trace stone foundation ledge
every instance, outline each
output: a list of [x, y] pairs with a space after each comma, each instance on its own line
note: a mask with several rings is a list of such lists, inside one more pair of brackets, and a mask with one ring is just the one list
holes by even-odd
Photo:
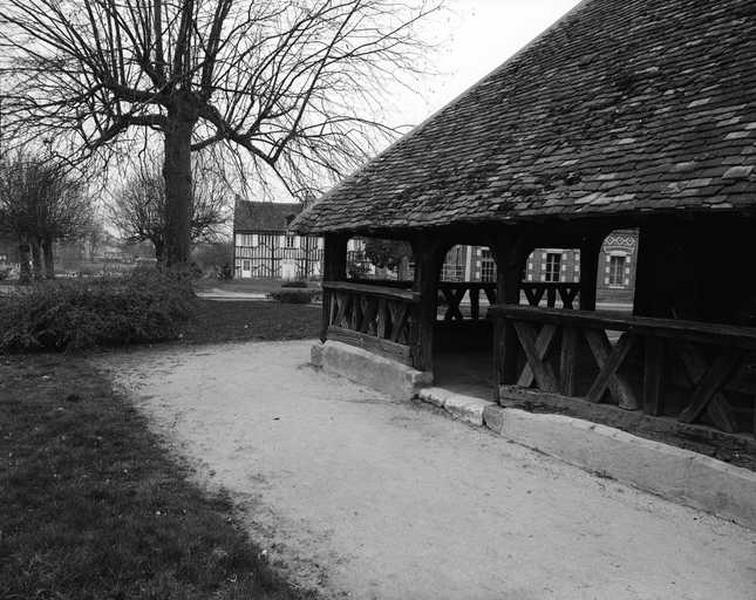
[[438, 387], [428, 387], [419, 391], [418, 396], [419, 400], [436, 406], [444, 410], [455, 418], [476, 426], [482, 426], [484, 423], [484, 409], [490, 406], [495, 406], [492, 402], [473, 396], [469, 396], [457, 393]]
[[538, 414], [491, 404], [483, 409], [483, 421], [488, 428], [514, 442], [538, 450], [574, 465], [637, 487], [678, 503], [693, 507], [736, 522], [752, 529], [756, 529], [756, 473], [697, 453], [633, 435], [615, 428], [564, 415]]
[[311, 349], [311, 362], [314, 366], [322, 368], [324, 372], [338, 375], [360, 384], [377, 390], [397, 400], [410, 400], [417, 396], [420, 389], [432, 384], [432, 374], [419, 371], [401, 363], [377, 355], [371, 352], [346, 344], [329, 340], [324, 343], [315, 344]]

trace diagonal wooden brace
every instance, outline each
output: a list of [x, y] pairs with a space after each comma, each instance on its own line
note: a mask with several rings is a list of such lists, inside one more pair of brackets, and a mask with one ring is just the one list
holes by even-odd
[[526, 355], [529, 364], [538, 387], [542, 390], [548, 392], [558, 392], [558, 383], [552, 368], [539, 354], [537, 347], [537, 342], [534, 329], [528, 324], [516, 321], [513, 324], [521, 345]]
[[[544, 325], [539, 333], [535, 343], [536, 353], [541, 362], [548, 352], [555, 337], [557, 326], [549, 324]], [[528, 361], [523, 368], [517, 382], [517, 386], [530, 387], [535, 379], [532, 368]]]
[[[712, 402], [716, 403], [714, 408], [715, 420], [721, 420], [730, 432], [735, 430], [734, 424], [729, 417], [729, 408], [726, 399], [720, 390], [740, 367], [743, 356], [743, 351], [735, 348], [730, 348], [720, 355], [698, 380], [690, 404], [679, 414], [679, 420], [686, 423], [691, 423], [700, 417], [701, 413], [710, 406]], [[701, 357], [696, 358], [694, 351], [683, 352], [683, 364], [687, 367], [701, 367]], [[688, 373], [694, 376], [702, 371]], [[723, 423], [717, 423], [721, 428]]]
[[588, 392], [586, 398], [590, 402], [599, 403], [605, 391], [608, 387], [611, 394], [617, 401], [619, 407], [629, 410], [639, 409], [640, 404], [630, 385], [617, 371], [635, 343], [635, 336], [627, 332], [622, 335], [617, 345], [612, 349], [605, 332], [601, 330], [585, 330], [585, 336], [599, 368], [599, 373]]

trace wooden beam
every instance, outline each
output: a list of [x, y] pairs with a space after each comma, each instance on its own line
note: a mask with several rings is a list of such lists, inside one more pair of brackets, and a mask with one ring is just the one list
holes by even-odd
[[411, 365], [411, 354], [409, 346], [377, 338], [364, 333], [338, 327], [330, 327], [328, 331], [328, 339], [335, 341], [339, 341], [356, 347], [361, 348], [407, 365]]
[[466, 292], [466, 288], [462, 287], [458, 287], [455, 289], [447, 287], [441, 283], [439, 286], [447, 302], [447, 310], [445, 311], [444, 320], [447, 321], [459, 320], [460, 321], [464, 320], [463, 316], [459, 307], [462, 300]]
[[[496, 296], [497, 305], [514, 305], [519, 303], [520, 285], [529, 248], [526, 233], [513, 230], [497, 234], [490, 247], [496, 262], [497, 275]], [[495, 320], [493, 328], [493, 379], [497, 390], [500, 384], [516, 383], [518, 376], [517, 370], [519, 347], [516, 333], [510, 320]]]
[[489, 309], [489, 317], [543, 323], [553, 323], [559, 325], [573, 325], [579, 328], [605, 329], [621, 331], [631, 330], [641, 336], [650, 335], [672, 339], [672, 340], [733, 347], [756, 350], [756, 328], [733, 325], [674, 319], [666, 319], [631, 316], [625, 313], [574, 311], [499, 304]]
[[[664, 246], [671, 243], [670, 239], [676, 241], [677, 227], [664, 230], [648, 225], [640, 227], [638, 239], [633, 307], [633, 315], [656, 317], [671, 317], [670, 307], [664, 305], [665, 301], [660, 296], [657, 279], [661, 276], [663, 270], [659, 264], [665, 255]], [[675, 237], [670, 237], [670, 229], [675, 232]]]
[[[346, 275], [346, 252], [348, 237], [344, 234], [335, 234], [331, 233], [324, 236], [324, 254], [323, 277], [324, 281], [336, 281], [343, 280]], [[332, 292], [324, 289], [323, 294], [322, 318], [320, 339], [324, 342], [326, 341], [331, 318], [331, 312]]]
[[604, 233], [603, 231], [598, 235], [586, 236], [581, 243], [580, 248], [580, 301], [579, 305], [581, 310], [590, 311], [594, 311], [596, 307], [596, 292], [600, 251], [603, 241]]
[[613, 350], [605, 332], [601, 330], [586, 330], [584, 334], [599, 368], [599, 373], [587, 393], [586, 398], [589, 402], [599, 403], [608, 386], [612, 395], [617, 401], [619, 407], [629, 410], [639, 409], [639, 403], [630, 385], [618, 372], [619, 368], [635, 342], [635, 336], [629, 333], [623, 334]]
[[[696, 386], [690, 404], [679, 414], [679, 420], [688, 423], [695, 421], [711, 402], [715, 403], [712, 416], [719, 427], [729, 431], [735, 431], [735, 426], [731, 419], [728, 403], [720, 391], [730, 377], [739, 369], [742, 361], [743, 351], [729, 347], [723, 354], [718, 356], [714, 362], [706, 371], [702, 373], [703, 360], [689, 349], [680, 353], [686, 370]], [[696, 376], [699, 380], [695, 383]]]
[[579, 340], [578, 330], [573, 327], [564, 327], [563, 330], [560, 355], [560, 387], [561, 393], [567, 396], [576, 396], [576, 375], [578, 344]]
[[[536, 337], [531, 325], [521, 322], [514, 322], [514, 327], [533, 373], [537, 386], [541, 389], [547, 392], [558, 392], [558, 383], [550, 364], [540, 356], [537, 348]], [[551, 338], [554, 332], [552, 330]]]
[[470, 301], [471, 319], [474, 321], [478, 321], [480, 317], [480, 287], [471, 287], [469, 290]]
[[419, 294], [410, 290], [406, 290], [388, 285], [383, 285], [359, 283], [355, 283], [351, 281], [332, 281], [324, 280], [322, 287], [324, 290], [335, 291], [343, 291], [357, 294], [361, 294], [408, 302], [418, 302], [420, 298]]
[[664, 366], [664, 341], [660, 338], [653, 336], [646, 336], [644, 343], [644, 371], [643, 400], [644, 412], [657, 417], [663, 413], [663, 400], [662, 395]]
[[[553, 325], [547, 324], [542, 327], [539, 333], [535, 343], [536, 352], [539, 360], [543, 360], [546, 356], [554, 339], [557, 331], [557, 327]], [[530, 387], [534, 379], [533, 371], [529, 362], [525, 364], [516, 384], [524, 387]]]
[[546, 393], [540, 390], [523, 388], [516, 386], [503, 386], [499, 392], [502, 405], [530, 411], [563, 414], [614, 427], [646, 437], [650, 434], [661, 434], [663, 439], [670, 437], [681, 441], [694, 441], [710, 450], [713, 457], [719, 449], [731, 453], [740, 454], [745, 457], [756, 455], [756, 438], [722, 432], [704, 425], [690, 424], [683, 423], [675, 419], [660, 418], [647, 415], [639, 411], [625, 411], [613, 405], [591, 403], [582, 398], [568, 397], [557, 394]]
[[444, 242], [437, 237], [425, 233], [421, 233], [411, 240], [415, 262], [415, 278], [414, 291], [418, 293], [420, 298], [418, 304], [414, 306], [416, 311], [415, 320], [416, 329], [413, 343], [413, 365], [417, 370], [433, 372], [433, 349], [434, 329], [437, 312], [437, 290], [440, 269], [444, 258], [443, 250]]

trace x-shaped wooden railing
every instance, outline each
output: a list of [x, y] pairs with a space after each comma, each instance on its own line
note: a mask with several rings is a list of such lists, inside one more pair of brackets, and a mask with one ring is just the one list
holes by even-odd
[[466, 294], [469, 299], [469, 319], [475, 321], [480, 320], [480, 308], [481, 292], [483, 292], [490, 305], [496, 304], [496, 284], [489, 282], [440, 282], [438, 287], [446, 303], [446, 308], [443, 319], [447, 321], [462, 321], [466, 319], [461, 307]]
[[570, 309], [574, 308], [580, 291], [580, 282], [521, 282], [520, 287], [526, 298], [530, 306], [539, 306], [545, 297], [546, 303], [546, 307], [551, 308], [557, 307], [557, 299], [561, 302], [562, 308]]
[[[679, 420], [686, 423], [698, 422], [705, 413], [716, 427], [729, 432], [743, 430], [743, 419], [737, 419], [729, 395], [734, 392], [751, 399], [750, 431], [755, 430], [753, 399], [756, 394], [756, 385], [743, 383], [742, 368], [756, 349], [756, 329], [696, 322], [646, 318], [606, 313], [544, 309], [512, 305], [498, 305], [489, 310], [489, 318], [511, 325], [525, 359], [516, 381], [500, 383], [531, 387], [566, 396], [582, 395], [591, 402], [609, 401], [629, 410], [642, 409], [651, 416], [665, 414], [665, 387], [688, 388], [688, 401], [676, 415]], [[584, 354], [580, 355], [580, 348], [587, 348], [593, 363]]]
[[419, 294], [410, 290], [394, 287], [360, 283], [344, 282], [323, 282], [323, 290], [330, 294], [330, 313], [328, 317], [328, 338], [359, 346], [409, 364], [411, 357], [410, 348], [414, 341], [415, 307], [419, 301]]

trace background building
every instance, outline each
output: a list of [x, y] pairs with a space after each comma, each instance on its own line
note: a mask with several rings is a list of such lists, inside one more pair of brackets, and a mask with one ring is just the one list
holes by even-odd
[[318, 278], [321, 273], [323, 253], [323, 245], [322, 238], [315, 236], [301, 236], [289, 230], [289, 226], [295, 217], [302, 209], [302, 205], [298, 203], [255, 202], [237, 199], [235, 203], [234, 218], [234, 279], [284, 279], [288, 280]]

